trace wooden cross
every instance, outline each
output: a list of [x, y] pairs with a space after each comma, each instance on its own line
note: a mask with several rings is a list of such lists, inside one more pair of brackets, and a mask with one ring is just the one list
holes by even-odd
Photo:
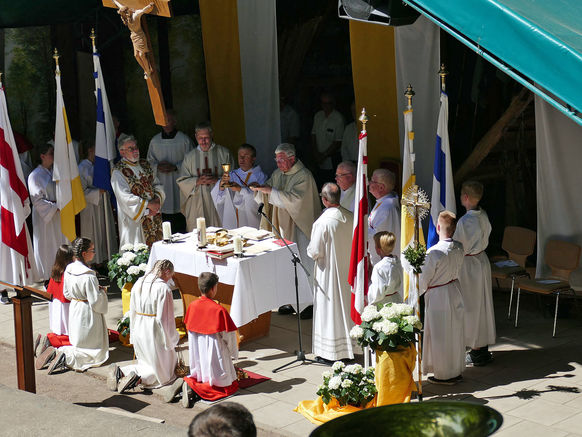
[[161, 83], [154, 59], [147, 23], [143, 18], [143, 14], [149, 14], [167, 17], [171, 17], [172, 15], [169, 4], [170, 0], [102, 0], [104, 7], [117, 8], [122, 21], [129, 29], [134, 51], [134, 57], [144, 71], [144, 78], [147, 84], [151, 103], [155, 119], [156, 125], [165, 126], [169, 124], [168, 120], [161, 87]]

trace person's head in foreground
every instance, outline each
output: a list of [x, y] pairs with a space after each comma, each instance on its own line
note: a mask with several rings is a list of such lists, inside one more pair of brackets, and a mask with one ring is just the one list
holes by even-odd
[[233, 402], [222, 402], [209, 408], [195, 416], [189, 427], [188, 437], [256, 437], [257, 434], [252, 415], [243, 405]]
[[456, 224], [457, 222], [456, 215], [450, 211], [444, 210], [438, 215], [437, 232], [441, 240], [451, 238], [456, 230]]
[[204, 272], [199, 275], [198, 281], [198, 286], [201, 293], [208, 298], [213, 299], [217, 292], [217, 288], [219, 280], [218, 275], [210, 272]]
[[380, 257], [385, 257], [391, 255], [394, 248], [396, 239], [394, 233], [387, 231], [381, 231], [374, 234], [374, 240], [375, 244], [376, 252]]

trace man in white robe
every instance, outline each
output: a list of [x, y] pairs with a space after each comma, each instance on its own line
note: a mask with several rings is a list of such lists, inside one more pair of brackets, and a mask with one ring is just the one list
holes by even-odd
[[459, 242], [451, 240], [455, 229], [456, 216], [448, 211], [443, 211], [439, 216], [437, 227], [439, 242], [428, 250], [419, 280], [420, 293], [425, 295], [425, 308], [422, 369], [424, 373], [433, 372], [434, 376], [428, 378], [432, 383], [451, 385], [463, 380], [461, 374], [465, 366], [464, 309], [458, 278], [464, 256], [463, 247]]
[[400, 256], [400, 226], [401, 214], [398, 196], [394, 191], [395, 183], [395, 176], [390, 170], [384, 169], [378, 169], [373, 172], [372, 177], [369, 182], [369, 191], [375, 198], [376, 202], [369, 215], [368, 244], [368, 248], [372, 265], [380, 261], [380, 257], [373, 248], [375, 247], [373, 237], [376, 232], [383, 231], [388, 231], [393, 233], [396, 237], [396, 242], [393, 253], [396, 257]]
[[[224, 175], [214, 186], [211, 193], [223, 227], [230, 229], [246, 226], [258, 228], [260, 223], [260, 215], [257, 213], [259, 205], [255, 200], [255, 194], [249, 186], [263, 185], [267, 179], [267, 175], [262, 170], [260, 165], [254, 166], [256, 159], [256, 149], [251, 144], [242, 144], [238, 150], [238, 158], [239, 168]], [[225, 183], [230, 183], [229, 187], [224, 186]]]
[[79, 173], [86, 201], [86, 206], [80, 213], [80, 226], [81, 235], [92, 240], [95, 245], [95, 256], [94, 261], [98, 264], [108, 261], [118, 250], [117, 239], [110, 198], [110, 194], [105, 190], [94, 187], [93, 182], [95, 155], [95, 145], [88, 147], [87, 154], [87, 159], [84, 159], [79, 165]]
[[162, 222], [160, 210], [165, 198], [165, 194], [162, 185], [156, 177], [149, 163], [145, 160], [140, 160], [140, 155], [135, 138], [128, 136], [119, 145], [119, 151], [122, 158], [114, 167], [112, 174], [111, 183], [118, 205], [118, 221], [120, 240], [120, 245], [141, 243], [150, 246], [156, 241], [161, 240], [162, 236], [161, 224]]
[[486, 212], [478, 206], [483, 192], [483, 184], [473, 181], [468, 181], [462, 184], [461, 193], [461, 203], [466, 208], [467, 212], [458, 222], [454, 238], [463, 244], [465, 255], [459, 278], [465, 309], [465, 345], [471, 348], [466, 361], [476, 366], [484, 366], [493, 360], [487, 346], [495, 344], [496, 329], [492, 293], [492, 284], [490, 263], [485, 251], [488, 245], [489, 236], [492, 228]]
[[327, 183], [322, 188], [321, 199], [325, 209], [312, 226], [311, 240], [307, 249], [307, 253], [314, 261], [314, 297], [313, 320], [313, 345], [312, 350], [318, 362], [327, 363], [343, 359], [353, 359], [354, 355], [349, 333], [353, 325], [350, 315], [351, 288], [348, 282], [353, 222], [353, 214], [339, 204], [340, 196], [340, 189], [335, 183]]
[[181, 202], [181, 210], [186, 218], [188, 232], [196, 228], [196, 219], [204, 216], [207, 226], [221, 226], [221, 222], [211, 195], [211, 190], [223, 174], [222, 164], [229, 164], [233, 169], [234, 161], [230, 151], [226, 148], [213, 142], [212, 137], [212, 129], [209, 123], [201, 123], [195, 127], [195, 136], [198, 146], [184, 157], [180, 172], [180, 177], [176, 180], [180, 190]]
[[336, 184], [341, 188], [340, 205], [351, 212], [354, 212], [355, 192], [355, 186], [357, 171], [357, 169], [354, 163], [349, 161], [344, 161], [337, 166], [335, 176]]
[[157, 134], [151, 139], [147, 155], [147, 159], [164, 188], [166, 198], [161, 208], [163, 220], [171, 222], [173, 232], [186, 232], [186, 223], [185, 218], [180, 211], [180, 192], [176, 183], [184, 156], [193, 149], [193, 142], [187, 135], [176, 129], [176, 120], [174, 112], [170, 110], [168, 112], [168, 125], [164, 126], [161, 132]]
[[54, 148], [48, 145], [40, 152], [41, 164], [29, 175], [28, 182], [29, 191], [32, 204], [33, 240], [34, 250], [34, 256], [40, 279], [45, 280], [49, 279], [57, 251], [61, 244], [67, 244], [68, 240], [61, 231], [60, 212], [56, 203], [56, 185], [52, 178], [52, 171], [54, 155]]
[[[322, 211], [315, 181], [311, 173], [295, 155], [295, 148], [292, 144], [284, 143], [276, 148], [275, 153], [278, 169], [274, 172], [264, 185], [250, 188], [256, 192], [256, 201], [265, 205], [265, 214], [271, 217], [272, 221], [284, 238], [297, 243], [300, 257], [303, 264], [310, 274], [313, 270], [313, 264], [307, 254], [307, 248], [311, 234], [313, 224]], [[261, 221], [261, 228], [271, 230], [270, 226], [264, 218]], [[281, 313], [290, 313], [294, 310], [286, 306], [279, 309]], [[304, 316], [308, 318], [309, 312]]]

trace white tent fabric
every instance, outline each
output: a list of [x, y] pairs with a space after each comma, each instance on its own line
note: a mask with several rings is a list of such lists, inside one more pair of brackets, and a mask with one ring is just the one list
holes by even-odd
[[239, 0], [237, 4], [238, 14], [240, 52], [246, 138], [247, 143], [254, 145], [257, 150], [257, 162], [265, 172], [269, 174], [275, 169], [274, 156], [274, 150], [281, 140], [280, 135], [279, 87], [276, 10], [276, 0]]
[[541, 98], [536, 95], [535, 102], [537, 181], [537, 255], [536, 278], [551, 273], [544, 261], [544, 250], [548, 239], [558, 239], [568, 241], [582, 246], [582, 203], [580, 199], [579, 188], [582, 184], [582, 174], [579, 169], [582, 161], [582, 149], [579, 145], [582, 137], [582, 127], [551, 106]]

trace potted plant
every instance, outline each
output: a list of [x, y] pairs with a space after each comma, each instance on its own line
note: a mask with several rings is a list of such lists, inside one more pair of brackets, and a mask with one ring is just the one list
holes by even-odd
[[413, 314], [414, 310], [411, 306], [405, 304], [387, 303], [388, 304], [370, 305], [366, 306], [361, 316], [362, 323], [352, 328], [350, 335], [363, 347], [370, 346], [376, 353], [376, 367], [375, 378], [378, 391], [377, 406], [396, 403], [409, 402], [411, 394], [416, 388], [412, 374], [415, 366], [416, 352], [414, 345], [416, 338], [416, 334], [420, 332], [422, 325], [418, 317]]
[[129, 314], [126, 314], [118, 321], [117, 328], [119, 335], [119, 340], [122, 345], [127, 346], [131, 346], [130, 341], [130, 321]]
[[335, 398], [340, 406], [350, 405], [355, 407], [364, 408], [374, 397], [377, 392], [374, 380], [374, 368], [370, 368], [365, 372], [360, 364], [345, 365], [342, 361], [336, 361], [332, 367], [332, 371], [324, 371], [322, 375], [323, 377], [323, 384], [319, 385], [317, 395], [321, 396], [323, 403], [328, 404]]
[[122, 306], [124, 315], [129, 309], [129, 305], [132, 286], [140, 277], [144, 275], [147, 267], [147, 262], [149, 258], [150, 251], [147, 245], [139, 243], [137, 244], [127, 244], [122, 246], [119, 253], [113, 255], [108, 264], [109, 278], [116, 281], [122, 292]]

